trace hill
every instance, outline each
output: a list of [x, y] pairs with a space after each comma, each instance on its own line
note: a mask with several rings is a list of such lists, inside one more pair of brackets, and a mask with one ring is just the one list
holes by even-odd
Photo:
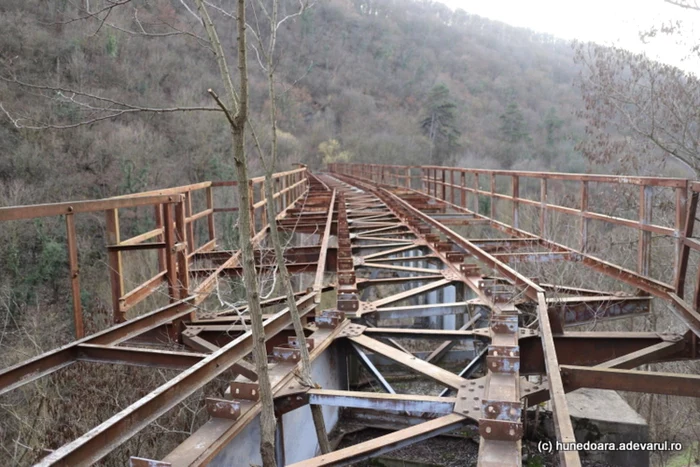
[[[433, 161], [476, 166], [583, 170], [583, 160], [572, 148], [582, 133], [583, 123], [574, 116], [582, 101], [573, 84], [577, 71], [568, 42], [449, 9], [439, 3], [397, 0], [374, 1], [333, 0], [319, 3], [283, 26], [280, 36], [278, 75], [281, 141], [285, 163], [301, 161], [315, 167], [321, 164], [319, 144], [333, 139], [356, 160], [409, 164], [430, 163], [430, 141], [421, 133], [420, 122], [429, 110], [431, 90], [442, 83], [449, 91], [448, 99], [455, 104], [455, 128], [460, 135], [451, 153]], [[145, 107], [212, 106], [206, 88], [221, 88], [211, 54], [193, 34], [201, 34], [196, 20], [180, 2], [134, 1], [109, 11], [108, 18], [87, 15], [68, 2], [28, 2], [9, 0], [0, 4], [0, 23], [1, 76], [28, 83], [75, 90]], [[14, 204], [72, 198], [100, 197], [207, 179], [228, 179], [233, 175], [226, 125], [220, 115], [210, 112], [128, 114], [68, 130], [17, 130], [4, 114], [0, 120], [0, 179], [5, 187], [0, 204]], [[22, 124], [72, 125], [95, 114], [92, 109], [74, 104], [89, 100], [48, 89], [28, 88], [0, 81], [0, 103], [13, 118], [30, 118]], [[265, 118], [267, 103], [266, 81], [251, 52], [251, 106], [259, 122]], [[223, 38], [233, 38], [230, 21], [220, 13], [216, 19]], [[297, 2], [282, 2], [282, 12], [295, 10]], [[235, 52], [229, 39], [228, 50]]]

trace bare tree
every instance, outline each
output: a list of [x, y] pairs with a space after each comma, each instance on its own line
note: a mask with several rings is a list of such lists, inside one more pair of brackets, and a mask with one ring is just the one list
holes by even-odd
[[[641, 157], [671, 159], [692, 170], [695, 176], [700, 173], [700, 82], [694, 74], [674, 66], [653, 61], [644, 55], [617, 48], [604, 47], [593, 44], [576, 44], [575, 60], [584, 67], [580, 76], [580, 85], [583, 95], [585, 107], [581, 114], [587, 121], [586, 136], [579, 147], [590, 160], [597, 163], [620, 159], [638, 167]], [[662, 25], [640, 33], [643, 40], [651, 40], [659, 34], [673, 35], [679, 33], [680, 23]], [[666, 1], [671, 4], [695, 11], [700, 10], [694, 1]], [[697, 58], [699, 44], [692, 44], [688, 55]]]
[[236, 90], [227, 64], [226, 57], [215, 27], [202, 0], [195, 0], [218, 65], [225, 92], [227, 103], [223, 102], [213, 90], [208, 90], [226, 116], [230, 126], [233, 143], [233, 155], [238, 183], [240, 244], [243, 266], [243, 272], [253, 337], [255, 343], [253, 352], [258, 377], [260, 398], [262, 407], [260, 418], [261, 430], [261, 455], [264, 467], [276, 467], [275, 450], [275, 428], [274, 403], [268, 369], [262, 313], [251, 233], [251, 215], [248, 182], [248, 167], [245, 149], [245, 136], [248, 119], [248, 82], [246, 28], [245, 16], [246, 12], [245, 0], [238, 0], [236, 13], [238, 57], [238, 93]]
[[[277, 165], [278, 157], [277, 128], [277, 113], [275, 83], [275, 75], [276, 61], [274, 57], [278, 31], [281, 25], [289, 19], [302, 14], [308, 5], [302, 0], [298, 11], [279, 20], [279, 0], [273, 0], [269, 12], [262, 0], [258, 1], [269, 26], [267, 44], [263, 39], [263, 31], [251, 29], [258, 43], [255, 49], [259, 65], [267, 75], [270, 106], [269, 120], [270, 126], [270, 143], [269, 154], [266, 156], [255, 131], [252, 132], [259, 155], [265, 171], [265, 181], [264, 185], [268, 223], [270, 227], [270, 238], [274, 248], [281, 285], [285, 292], [286, 298], [300, 350], [301, 370], [298, 375], [303, 385], [313, 388], [314, 384], [311, 374], [311, 368], [310, 359], [303, 327], [289, 273], [284, 260], [284, 247], [276, 225], [277, 212], [273, 195], [273, 175]], [[321, 407], [317, 405], [311, 405], [312, 418], [314, 422], [321, 451], [326, 453], [331, 451]]]

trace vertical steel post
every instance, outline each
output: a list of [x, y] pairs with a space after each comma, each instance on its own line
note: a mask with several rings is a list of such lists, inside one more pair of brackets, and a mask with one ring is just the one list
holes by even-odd
[[515, 174], [512, 178], [512, 225], [515, 229], [519, 229], [519, 201], [518, 203], [519, 195], [519, 177]]
[[495, 209], [496, 199], [494, 195], [495, 193], [495, 174], [491, 171], [490, 178], [490, 218], [495, 220], [495, 214], [496, 210]]
[[169, 204], [162, 204], [163, 214], [164, 234], [166, 257], [166, 278], [168, 286], [168, 292], [171, 304], [179, 298], [177, 287], [177, 277], [175, 235], [173, 221], [173, 207]]
[[68, 255], [70, 271], [72, 296], [73, 313], [75, 333], [76, 340], [84, 337], [84, 332], [80, 291], [78, 255], [76, 240], [76, 234], [74, 214], [70, 213], [65, 216], [67, 236]]
[[209, 241], [215, 240], [216, 236], [215, 228], [214, 207], [214, 202], [213, 189], [210, 185], [206, 190], [206, 206], [207, 210], [211, 210], [210, 214], [207, 216], [208, 222], [208, 231]]
[[[587, 251], [588, 228], [589, 224], [589, 220], [581, 214], [580, 225], [580, 251], [584, 253]], [[588, 212], [589, 196], [588, 194], [589, 190], [589, 181], [581, 181], [581, 199], [580, 210], [582, 214], [586, 213]]]
[[650, 272], [651, 248], [651, 231], [642, 230], [642, 227], [651, 224], [652, 218], [652, 208], [653, 186], [640, 185], [639, 214], [639, 220], [640, 224], [638, 244], [638, 272], [645, 276], [649, 276]]
[[[117, 250], [108, 251], [108, 262], [110, 270], [110, 280], [112, 292], [113, 319], [116, 324], [124, 321], [124, 317], [120, 309], [120, 300], [124, 293], [124, 286], [122, 272], [122, 261], [121, 252]], [[119, 245], [120, 239], [118, 213], [118, 209], [110, 209], [105, 211], [106, 223], [107, 245]]]
[[547, 198], [547, 179], [543, 178], [540, 181], [540, 216], [539, 223], [540, 235], [543, 239], [547, 238]]

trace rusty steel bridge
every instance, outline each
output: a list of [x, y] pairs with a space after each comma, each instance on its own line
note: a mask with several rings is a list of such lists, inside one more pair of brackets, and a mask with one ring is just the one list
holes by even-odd
[[[314, 174], [304, 167], [275, 175], [272, 182], [278, 225], [267, 225], [264, 178], [250, 179], [253, 238], [260, 275], [275, 270], [274, 258], [266, 238], [271, 227], [312, 240], [291, 245], [284, 253], [290, 272], [308, 279], [296, 294], [314, 361], [333, 351], [341, 383], [339, 388], [309, 388], [299, 385], [294, 374], [300, 358], [284, 296], [268, 298], [262, 302], [276, 413], [281, 424], [284, 415], [310, 404], [410, 414], [414, 422], [375, 439], [303, 460], [286, 461], [284, 448], [278, 449], [278, 465], [311, 466], [349, 464], [471, 425], [479, 430], [479, 466], [520, 466], [526, 408], [549, 400], [558, 441], [575, 442], [566, 393], [583, 387], [700, 398], [700, 375], [635, 370], [642, 365], [698, 359], [700, 242], [693, 235], [700, 183], [687, 179], [482, 170], [431, 166], [397, 166], [331, 163], [326, 173]], [[73, 300], [74, 342], [0, 371], [0, 395], [78, 362], [132, 365], [182, 370], [175, 377], [77, 439], [49, 453], [38, 465], [86, 465], [95, 463], [171, 409], [226, 372], [235, 371], [225, 398], [205, 400], [210, 419], [163, 459], [125, 458], [133, 466], [186, 466], [211, 464], [260, 413], [255, 367], [246, 359], [254, 348], [245, 307], [210, 307], [220, 279], [241, 276], [240, 251], [220, 249], [217, 216], [237, 211], [236, 203], [221, 205], [219, 193], [233, 193], [235, 182], [207, 182], [107, 199], [0, 208], [0, 222], [51, 216], [65, 217]], [[114, 325], [85, 337], [75, 217], [87, 213], [104, 215]], [[381, 356], [442, 386], [440, 395], [398, 394], [370, 357]], [[606, 326], [609, 321], [642, 317], [665, 310], [674, 323], [665, 331], [580, 330], [587, 325]], [[123, 268], [135, 250], [157, 250], [157, 274], [127, 291]], [[135, 209], [150, 211], [153, 228], [125, 239], [120, 233], [120, 212]], [[460, 342], [473, 342], [475, 354], [457, 374], [438, 365], [443, 355]], [[349, 367], [357, 361], [384, 392], [350, 391]], [[632, 241], [626, 254], [609, 254], [606, 246], [617, 234]], [[433, 342], [429, 354], [420, 359], [405, 345], [405, 339]], [[560, 465], [582, 465], [577, 451], [559, 452]], [[145, 302], [159, 290], [168, 301], [156, 309], [144, 309]], [[418, 298], [449, 288], [432, 304]], [[577, 273], [556, 275], [559, 268], [575, 266]], [[294, 427], [283, 426], [285, 436], [294, 436]]]

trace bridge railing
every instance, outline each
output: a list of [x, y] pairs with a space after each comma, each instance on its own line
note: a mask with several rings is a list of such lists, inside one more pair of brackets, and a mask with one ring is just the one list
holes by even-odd
[[[583, 261], [609, 275], [624, 277], [625, 281], [653, 294], [667, 298], [669, 293], [675, 294], [682, 300], [690, 263], [697, 271], [698, 260], [689, 259], [691, 254], [700, 253], [700, 241], [693, 239], [693, 229], [700, 183], [680, 178], [625, 176], [478, 169], [431, 166], [405, 166], [337, 163], [329, 165], [329, 170], [397, 189], [413, 190], [450, 205], [456, 209], [490, 219], [500, 229], [541, 239], [552, 249], [564, 249], [579, 254]], [[633, 250], [616, 258], [620, 264], [611, 264], [610, 258], [593, 256], [604, 252], [616, 236], [634, 245]], [[700, 296], [697, 277], [689, 277], [694, 284], [694, 310], [700, 306]], [[657, 251], [652, 256], [652, 243]], [[592, 224], [596, 227], [594, 236]]]
[[[232, 207], [217, 204], [215, 195], [217, 190], [230, 190], [238, 184], [234, 181], [209, 181], [178, 187], [124, 195], [106, 199], [8, 207], [0, 207], [0, 222], [33, 219], [43, 217], [64, 216], [72, 300], [72, 307], [76, 338], [84, 337], [83, 309], [81, 301], [80, 269], [75, 214], [103, 213], [114, 323], [127, 320], [127, 313], [166, 284], [170, 303], [190, 296], [189, 266], [195, 259], [217, 248], [215, 214], [238, 212], [237, 200]], [[278, 213], [284, 212], [305, 194], [308, 186], [306, 167], [274, 174], [272, 178], [275, 206]], [[266, 214], [265, 177], [257, 177], [248, 181], [252, 222], [252, 238], [258, 242], [265, 234], [269, 226]], [[124, 258], [133, 251], [157, 250], [157, 265], [143, 265], [142, 269], [158, 271], [153, 276], [127, 290], [125, 283]], [[125, 238], [120, 223], [120, 217], [130, 219], [138, 217], [140, 222], [135, 223], [137, 232]], [[151, 211], [150, 215], [135, 214], [135, 208]], [[142, 224], [150, 224], [152, 228], [144, 228]], [[208, 291], [212, 288], [198, 288]]]

